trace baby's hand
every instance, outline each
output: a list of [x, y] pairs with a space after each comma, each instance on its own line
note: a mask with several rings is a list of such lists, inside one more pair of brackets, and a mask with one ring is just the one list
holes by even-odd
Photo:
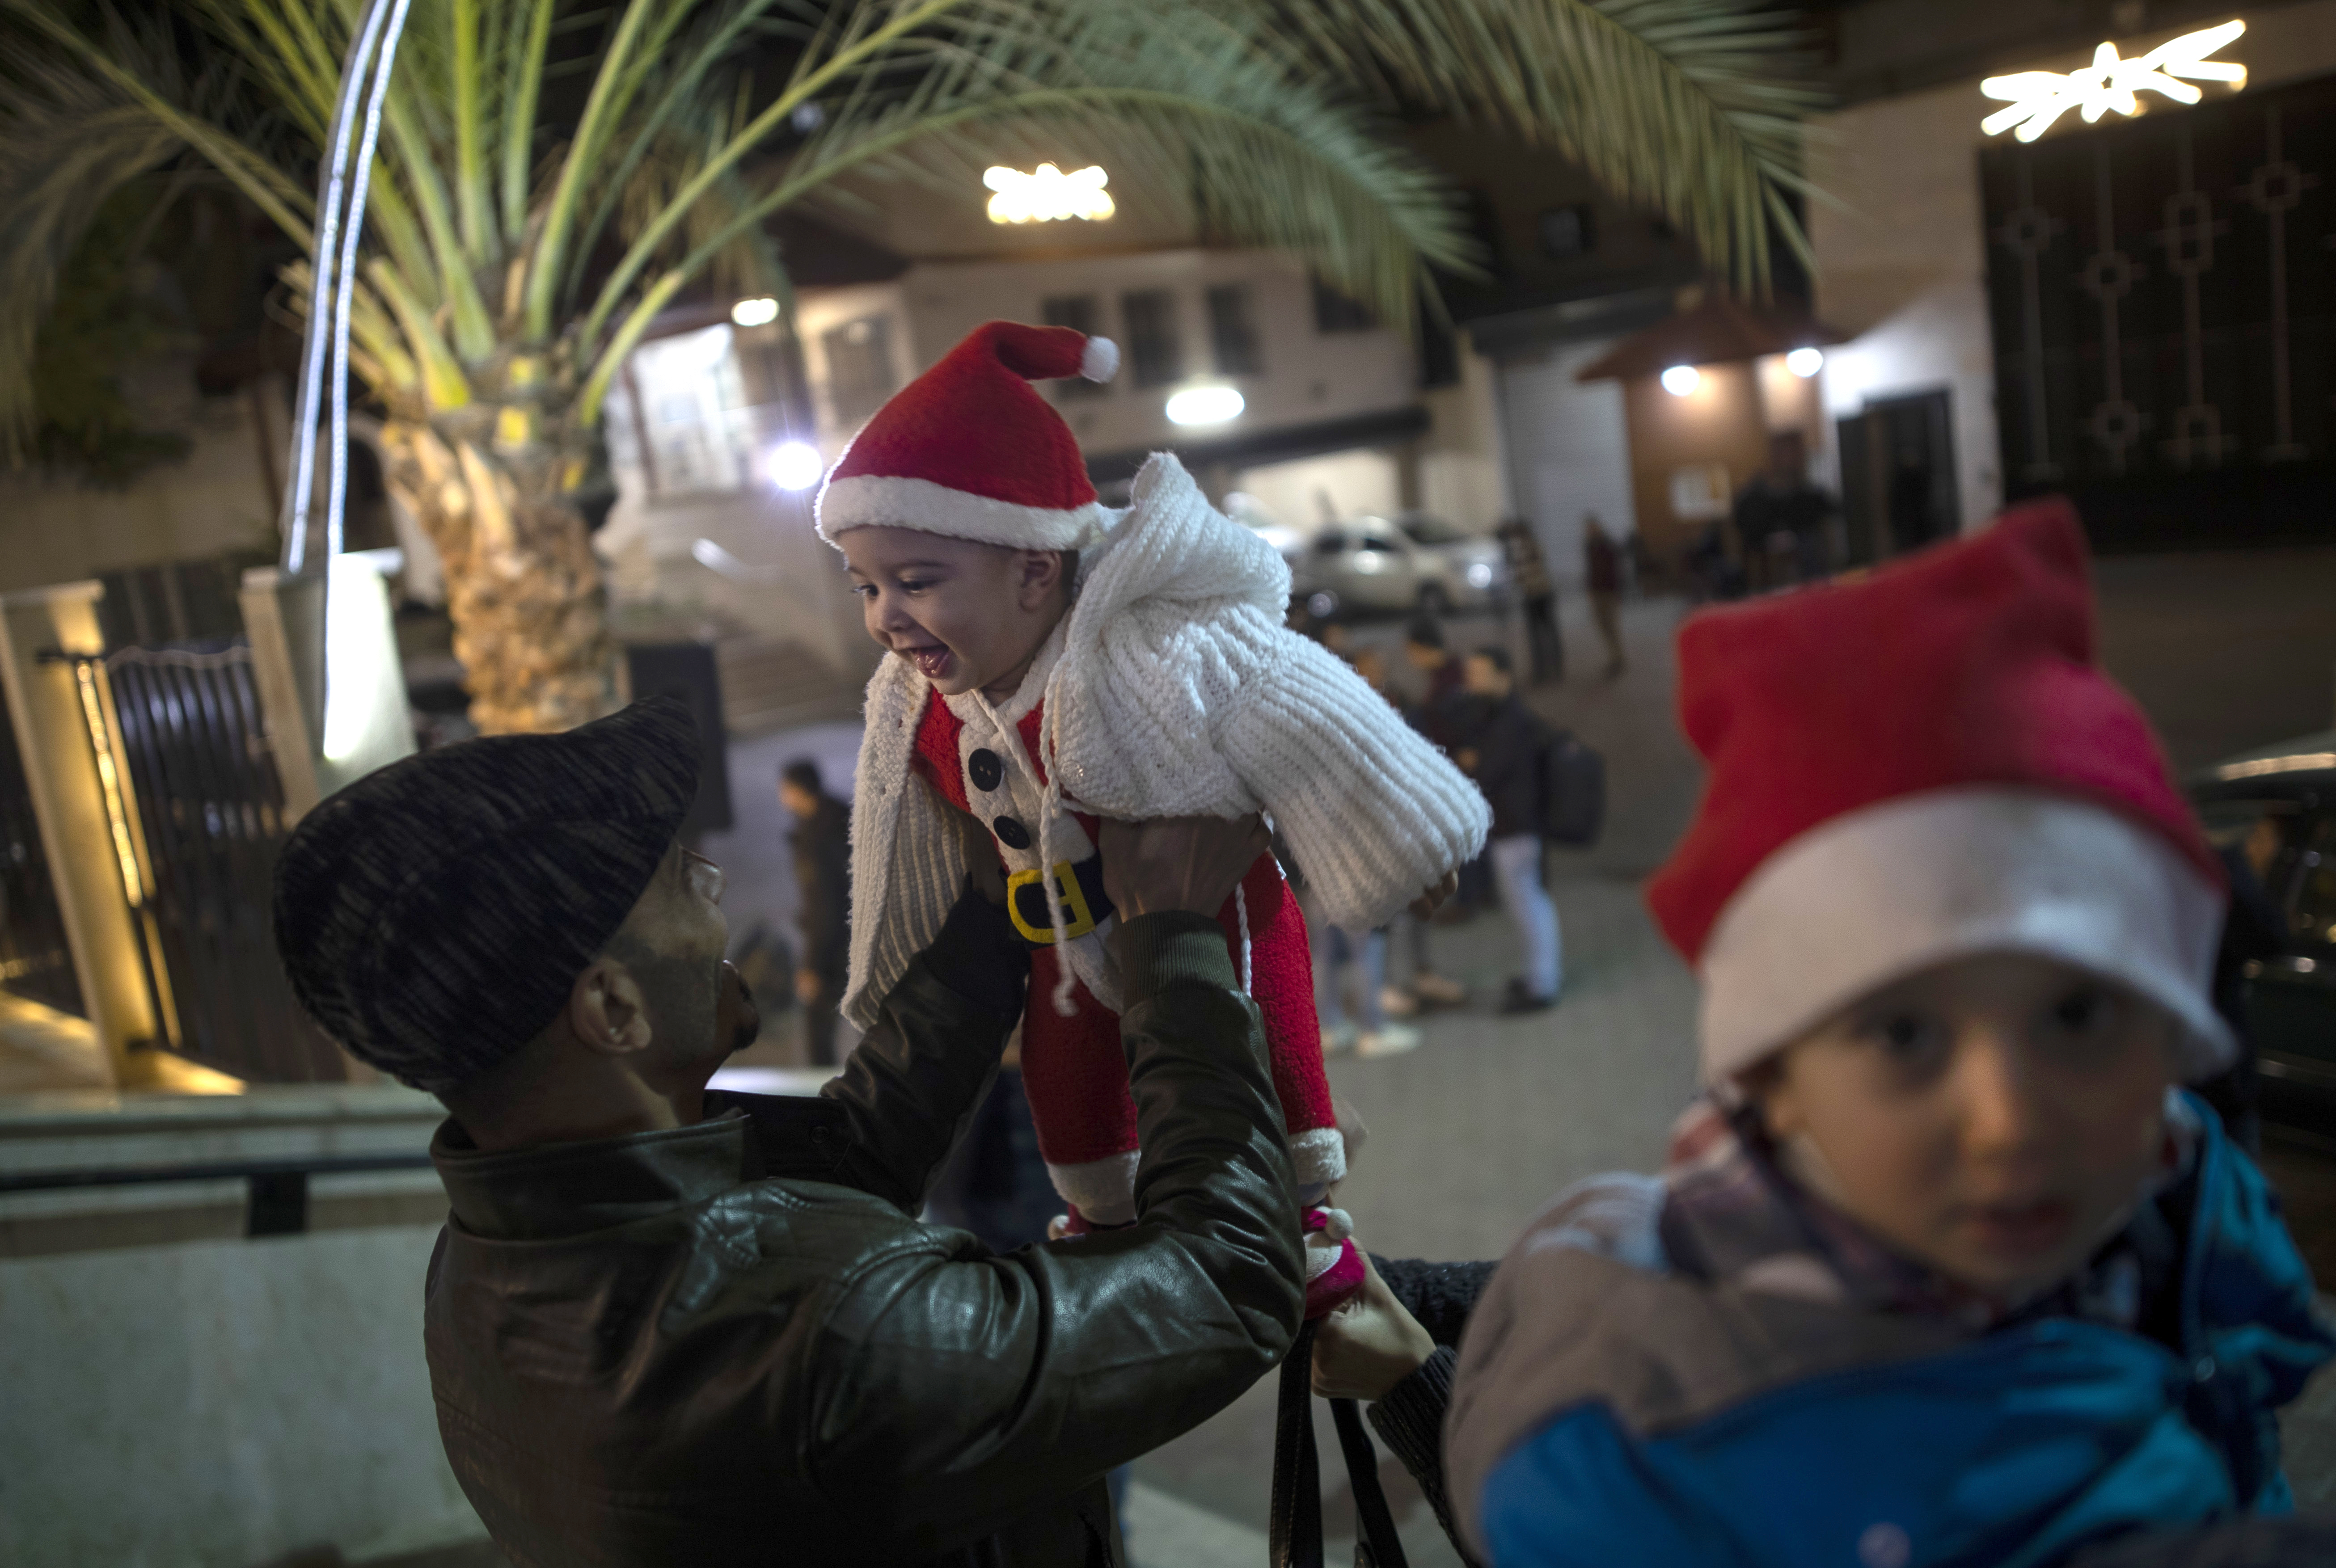
[[1455, 871], [1446, 872], [1442, 879], [1424, 891], [1409, 906], [1410, 911], [1417, 918], [1426, 920], [1456, 891], [1457, 877]]

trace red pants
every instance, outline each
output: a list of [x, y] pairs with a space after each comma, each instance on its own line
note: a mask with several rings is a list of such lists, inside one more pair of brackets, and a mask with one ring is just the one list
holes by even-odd
[[[1124, 1157], [1137, 1148], [1137, 1127], [1116, 1017], [1080, 985], [1074, 986], [1075, 1015], [1061, 1017], [1051, 1001], [1059, 971], [1054, 949], [1036, 949], [1023, 1026], [1022, 1070], [1042, 1153], [1063, 1196], [1084, 1208], [1111, 1210], [1093, 1196], [1099, 1190], [1124, 1194], [1132, 1171]], [[1305, 1135], [1335, 1127], [1314, 1001], [1308, 932], [1297, 901], [1270, 853], [1258, 859], [1241, 884], [1250, 929], [1250, 992], [1261, 1012], [1272, 1076], [1293, 1145]], [[1241, 966], [1239, 901], [1229, 898], [1219, 914], [1237, 977]], [[1299, 1147], [1299, 1180], [1306, 1185], [1321, 1162]], [[1318, 1150], [1324, 1139], [1307, 1141]]]

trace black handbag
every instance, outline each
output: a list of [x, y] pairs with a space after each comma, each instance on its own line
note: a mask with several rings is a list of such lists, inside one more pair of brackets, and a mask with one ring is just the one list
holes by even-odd
[[[1324, 1568], [1319, 1470], [1311, 1415], [1310, 1362], [1315, 1325], [1310, 1321], [1302, 1328], [1280, 1370], [1268, 1537], [1270, 1568]], [[1331, 1399], [1330, 1406], [1357, 1508], [1358, 1528], [1354, 1568], [1408, 1568], [1377, 1474], [1377, 1457], [1354, 1399]]]

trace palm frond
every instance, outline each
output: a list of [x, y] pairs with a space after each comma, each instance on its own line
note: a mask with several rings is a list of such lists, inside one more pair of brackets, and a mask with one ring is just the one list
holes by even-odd
[[1810, 39], [1797, 18], [1766, 0], [1310, 0], [1280, 12], [1296, 47], [1354, 82], [1414, 106], [1495, 126], [1524, 141], [1561, 151], [1620, 198], [1656, 209], [1694, 240], [1710, 265], [1749, 290], [1766, 287], [1771, 223], [1806, 257], [1806, 241], [1776, 194], [1803, 190], [1800, 122], [1825, 102], [1805, 71]]
[[[1123, 190], [1194, 225], [1202, 191], [1213, 238], [1290, 250], [1401, 324], [1418, 307], [1425, 264], [1468, 270], [1474, 249], [1442, 179], [1382, 133], [1368, 112], [1312, 83], [1254, 9], [1192, 0], [965, 0], [935, 20], [852, 53], [869, 33], [840, 28], [812, 72], [799, 66], [797, 81], [822, 83], [823, 127], [787, 162], [774, 185], [633, 300], [626, 268], [612, 277], [579, 329], [579, 351], [596, 362], [582, 401], [587, 411], [653, 312], [723, 244], [790, 203], [822, 194], [848, 200], [853, 184], [920, 178], [961, 192], [984, 161], [1040, 136], [1112, 151]], [[632, 260], [645, 260], [648, 242], [637, 240]]]
[[0, 459], [12, 468], [23, 463], [40, 413], [34, 399], [34, 365], [40, 326], [55, 296], [59, 277], [104, 203], [132, 179], [160, 167], [182, 151], [184, 142], [144, 108], [99, 82], [44, 61], [21, 61], [0, 97], [0, 210], [10, 218], [0, 229]]

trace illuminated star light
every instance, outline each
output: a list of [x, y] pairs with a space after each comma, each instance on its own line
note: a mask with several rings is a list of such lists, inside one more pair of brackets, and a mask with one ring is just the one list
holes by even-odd
[[1017, 223], [1077, 219], [1095, 220], [1110, 219], [1116, 208], [1105, 187], [1108, 177], [1102, 166], [1090, 166], [1066, 174], [1053, 163], [1044, 163], [1029, 173], [1004, 166], [993, 166], [985, 171], [984, 185], [995, 193], [988, 203], [988, 216], [993, 223]]
[[2148, 90], [2186, 105], [2198, 102], [2203, 93], [2187, 81], [2224, 81], [2243, 87], [2247, 74], [2244, 65], [2205, 58], [2244, 33], [2244, 21], [2237, 20], [2180, 36], [2136, 59], [2122, 59], [2111, 42], [2098, 44], [2090, 68], [2072, 73], [2028, 72], [1984, 79], [1980, 88], [1987, 97], [2010, 101], [2010, 106], [1987, 117], [1981, 127], [1990, 136], [2017, 125], [2017, 139], [2032, 143], [2065, 112], [2078, 109], [2087, 123], [2096, 122], [2110, 109], [2129, 117], [2141, 112], [2136, 93]]

